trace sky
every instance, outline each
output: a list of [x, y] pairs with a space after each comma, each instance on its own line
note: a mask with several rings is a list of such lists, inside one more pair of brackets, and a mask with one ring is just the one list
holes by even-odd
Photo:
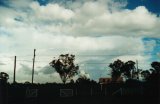
[[[8, 73], [10, 77], [9, 82], [13, 82], [14, 56], [17, 56], [16, 82], [20, 82], [31, 81], [31, 75], [33, 54], [33, 50], [36, 49], [35, 74], [34, 82], [37, 83], [56, 82], [61, 83], [61, 80], [58, 74], [49, 64], [54, 58], [58, 58], [59, 55], [68, 53], [76, 55], [75, 64], [80, 65], [80, 74], [85, 75], [91, 79], [98, 81], [99, 77], [110, 77], [110, 69], [108, 65], [118, 59], [120, 59], [125, 62], [129, 60], [138, 61], [139, 68], [144, 70], [151, 69], [150, 63], [154, 61], [160, 61], [160, 1], [158, 0], [0, 0], [0, 68], [0, 72], [4, 72]], [[79, 76], [75, 76], [75, 79]]]

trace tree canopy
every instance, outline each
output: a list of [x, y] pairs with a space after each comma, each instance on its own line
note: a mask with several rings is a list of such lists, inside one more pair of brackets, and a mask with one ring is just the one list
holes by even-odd
[[113, 70], [111, 71], [112, 79], [113, 80], [117, 80], [120, 76], [121, 78], [122, 73], [126, 78], [131, 79], [129, 78], [134, 78], [135, 76], [136, 73], [137, 75], [138, 70], [134, 70], [136, 69], [135, 66], [135, 62], [130, 60], [126, 62], [124, 62], [118, 59], [119, 60], [114, 61], [114, 62], [109, 64], [109, 67]]
[[75, 59], [75, 55], [69, 54], [71, 55], [67, 54], [61, 54], [58, 59], [54, 59], [53, 61], [49, 63], [51, 67], [52, 65], [53, 69], [54, 67], [55, 69], [59, 74], [64, 84], [65, 83], [66, 83], [67, 80], [70, 79], [77, 74], [78, 74], [79, 66], [74, 64]]

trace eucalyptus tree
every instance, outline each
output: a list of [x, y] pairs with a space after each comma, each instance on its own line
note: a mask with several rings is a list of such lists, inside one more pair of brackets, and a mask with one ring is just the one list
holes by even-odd
[[58, 59], [54, 59], [53, 61], [49, 63], [51, 67], [52, 66], [57, 72], [58, 73], [59, 73], [61, 79], [64, 84], [65, 84], [67, 80], [72, 79], [74, 75], [75, 76], [77, 73], [78, 75], [79, 66], [74, 64], [75, 59], [75, 55], [69, 54], [61, 54]]

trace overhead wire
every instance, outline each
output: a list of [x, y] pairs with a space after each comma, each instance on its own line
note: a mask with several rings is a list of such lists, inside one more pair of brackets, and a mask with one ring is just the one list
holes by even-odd
[[[74, 55], [79, 58], [80, 57], [97, 57], [112, 56], [116, 56], [131, 55], [136, 55], [145, 56], [154, 55], [158, 56], [158, 54], [155, 54], [154, 52], [154, 54], [150, 52], [147, 52], [147, 55], [146, 53], [144, 54], [138, 54], [134, 53], [130, 54], [80, 54]], [[28, 55], [30, 54], [26, 55], [17, 55], [17, 59], [19, 57], [21, 58], [16, 61], [27, 62], [33, 62], [32, 59], [21, 59], [24, 58], [31, 57], [34, 55]], [[47, 57], [45, 58], [52, 56], [52, 58], [54, 58], [60, 55], [55, 54], [51, 55], [43, 54], [39, 54], [35, 56], [38, 57]], [[0, 56], [0, 58], [8, 58], [14, 60], [14, 56], [5, 56], [7, 55], [3, 56], [4, 57]], [[51, 62], [47, 60], [42, 59], [44, 60], [40, 59], [42, 60], [37, 60], [34, 62]], [[104, 63], [99, 62], [97, 63], [93, 62], [95, 63], [85, 63], [88, 64], [107, 64], [103, 62]], [[10, 60], [5, 60], [1, 61], [0, 59], [0, 62], [10, 62]]]

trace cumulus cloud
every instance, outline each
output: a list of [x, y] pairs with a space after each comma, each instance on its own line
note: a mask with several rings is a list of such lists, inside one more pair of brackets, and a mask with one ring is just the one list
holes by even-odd
[[[9, 25], [12, 29], [11, 28], [10, 32], [19, 32], [24, 29], [23, 34], [27, 27], [28, 27], [35, 32], [39, 31], [45, 33], [50, 33], [54, 35], [62, 35], [85, 36], [109, 36], [113, 35], [132, 36], [146, 36], [157, 37], [159, 32], [158, 28], [160, 23], [160, 18], [156, 16], [156, 15], [149, 12], [144, 6], [140, 6], [134, 9], [135, 10], [122, 9], [122, 7], [125, 7], [125, 3], [121, 3], [117, 4], [115, 2], [108, 0], [106, 2], [102, 0], [98, 1], [94, 1], [90, 0], [92, 1], [87, 1], [82, 3], [75, 1], [77, 2], [70, 3], [71, 8], [67, 8], [67, 7], [58, 3], [50, 3], [44, 6], [40, 5], [38, 2], [32, 1], [26, 3], [30, 4], [27, 9], [25, 9], [29, 11], [18, 10], [2, 7], [0, 12], [4, 14], [0, 16], [1, 20], [2, 27], [5, 28], [5, 27], [9, 28]], [[78, 8], [71, 7], [77, 3], [80, 3], [81, 6]], [[12, 5], [19, 4], [15, 2], [11, 2]], [[18, 27], [22, 29], [19, 29], [14, 27]], [[111, 6], [114, 5], [116, 6]]]
[[[87, 20], [86, 18], [82, 20], [81, 21], [80, 23], [75, 23], [72, 28], [71, 31], [73, 31], [73, 34], [83, 35], [98, 36], [119, 35], [126, 36], [124, 35], [131, 36], [158, 36], [157, 33], [159, 31], [157, 27], [158, 27], [160, 23], [160, 19], [153, 14], [148, 12], [148, 11], [145, 7], [141, 6], [142, 7], [138, 7], [133, 10], [127, 10], [110, 12], [104, 11], [103, 13], [99, 14], [94, 14], [96, 15], [89, 18], [86, 14]], [[79, 19], [76, 21], [80, 21], [81, 20]], [[86, 10], [88, 10], [87, 7]], [[86, 15], [85, 14], [81, 14], [84, 15]], [[97, 8], [98, 9], [99, 5]], [[77, 17], [75, 18], [77, 19]], [[80, 18], [82, 19], [82, 17]], [[146, 22], [147, 21], [149, 22]]]
[[[28, 75], [32, 75], [32, 68], [31, 68], [27, 65], [23, 64], [19, 64], [21, 65], [21, 67], [18, 71], [18, 72], [23, 73]], [[36, 71], [34, 71], [34, 74], [38, 74], [38, 72]]]
[[85, 78], [89, 79], [90, 77], [90, 75], [83, 70], [80, 70], [79, 74], [80, 78]]
[[47, 82], [51, 83], [55, 82], [58, 83], [62, 83], [61, 79], [58, 73], [56, 72], [52, 73], [47, 75], [42, 73], [39, 73], [39, 74], [35, 76], [35, 82], [40, 83], [47, 83]]
[[50, 66], [46, 66], [44, 67], [39, 71], [42, 72], [44, 74], [51, 74], [55, 72], [56, 72], [54, 68]]
[[[57, 4], [49, 4], [45, 6], [41, 6], [37, 3], [35, 3], [31, 4], [34, 6], [31, 6], [33, 10], [37, 7], [39, 9], [32, 15], [36, 15], [37, 12], [38, 14], [38, 15], [33, 17], [31, 19], [35, 18], [37, 22], [41, 22], [45, 21], [46, 23], [46, 20], [50, 22], [50, 24], [47, 23], [47, 26], [43, 26], [38, 28], [43, 28], [46, 33], [49, 29], [51, 33], [56, 34], [60, 34], [78, 36], [107, 36], [114, 35], [141, 36], [152, 36], [158, 37], [157, 33], [159, 32], [158, 26], [159, 27], [160, 22], [160, 18], [156, 16], [156, 15], [149, 12], [144, 6], [140, 6], [134, 9], [135, 10], [122, 9], [121, 6], [126, 6], [123, 4], [116, 5], [115, 2], [111, 2], [110, 0], [105, 1], [107, 2], [101, 1], [91, 1], [93, 0], [82, 3], [79, 8], [74, 8], [68, 9], [70, 8], [65, 8], [65, 6]], [[59, 18], [59, 21], [54, 21]], [[66, 22], [62, 22], [66, 20], [68, 21]], [[75, 4], [74, 2], [71, 6]], [[36, 6], [35, 6], [32, 4], [36, 4]], [[62, 12], [62, 11], [66, 11], [67, 12]], [[42, 8], [42, 12], [41, 14], [41, 10]], [[111, 6], [114, 5], [116, 6]], [[58, 13], [56, 12], [59, 11]], [[54, 17], [57, 16], [59, 17]]]
[[[36, 83], [40, 83], [53, 82], [62, 83], [62, 82], [58, 73], [54, 71], [53, 67], [52, 70], [49, 66], [45, 66], [43, 67], [38, 71], [35, 67], [34, 76], [34, 82]], [[20, 64], [20, 68], [17, 70], [16, 77], [16, 81], [19, 82], [24, 82], [28, 81], [31, 82], [32, 70], [29, 66], [30, 65]], [[12, 76], [11, 76], [10, 80], [11, 78], [10, 82], [12, 80]], [[12, 75], [12, 74], [10, 72], [10, 75]]]
[[5, 63], [1, 62], [0, 61], [0, 65], [7, 65]]
[[31, 5], [31, 9], [33, 10], [33, 14], [36, 15], [33, 17], [37, 17], [36, 18], [43, 21], [44, 20], [45, 22], [45, 20], [49, 21], [60, 20], [64, 21], [63, 20], [65, 21], [70, 19], [74, 16], [74, 12], [73, 11], [69, 9], [65, 9], [65, 8], [57, 4], [49, 4], [46, 6], [40, 6], [39, 3], [35, 2], [34, 1]]

